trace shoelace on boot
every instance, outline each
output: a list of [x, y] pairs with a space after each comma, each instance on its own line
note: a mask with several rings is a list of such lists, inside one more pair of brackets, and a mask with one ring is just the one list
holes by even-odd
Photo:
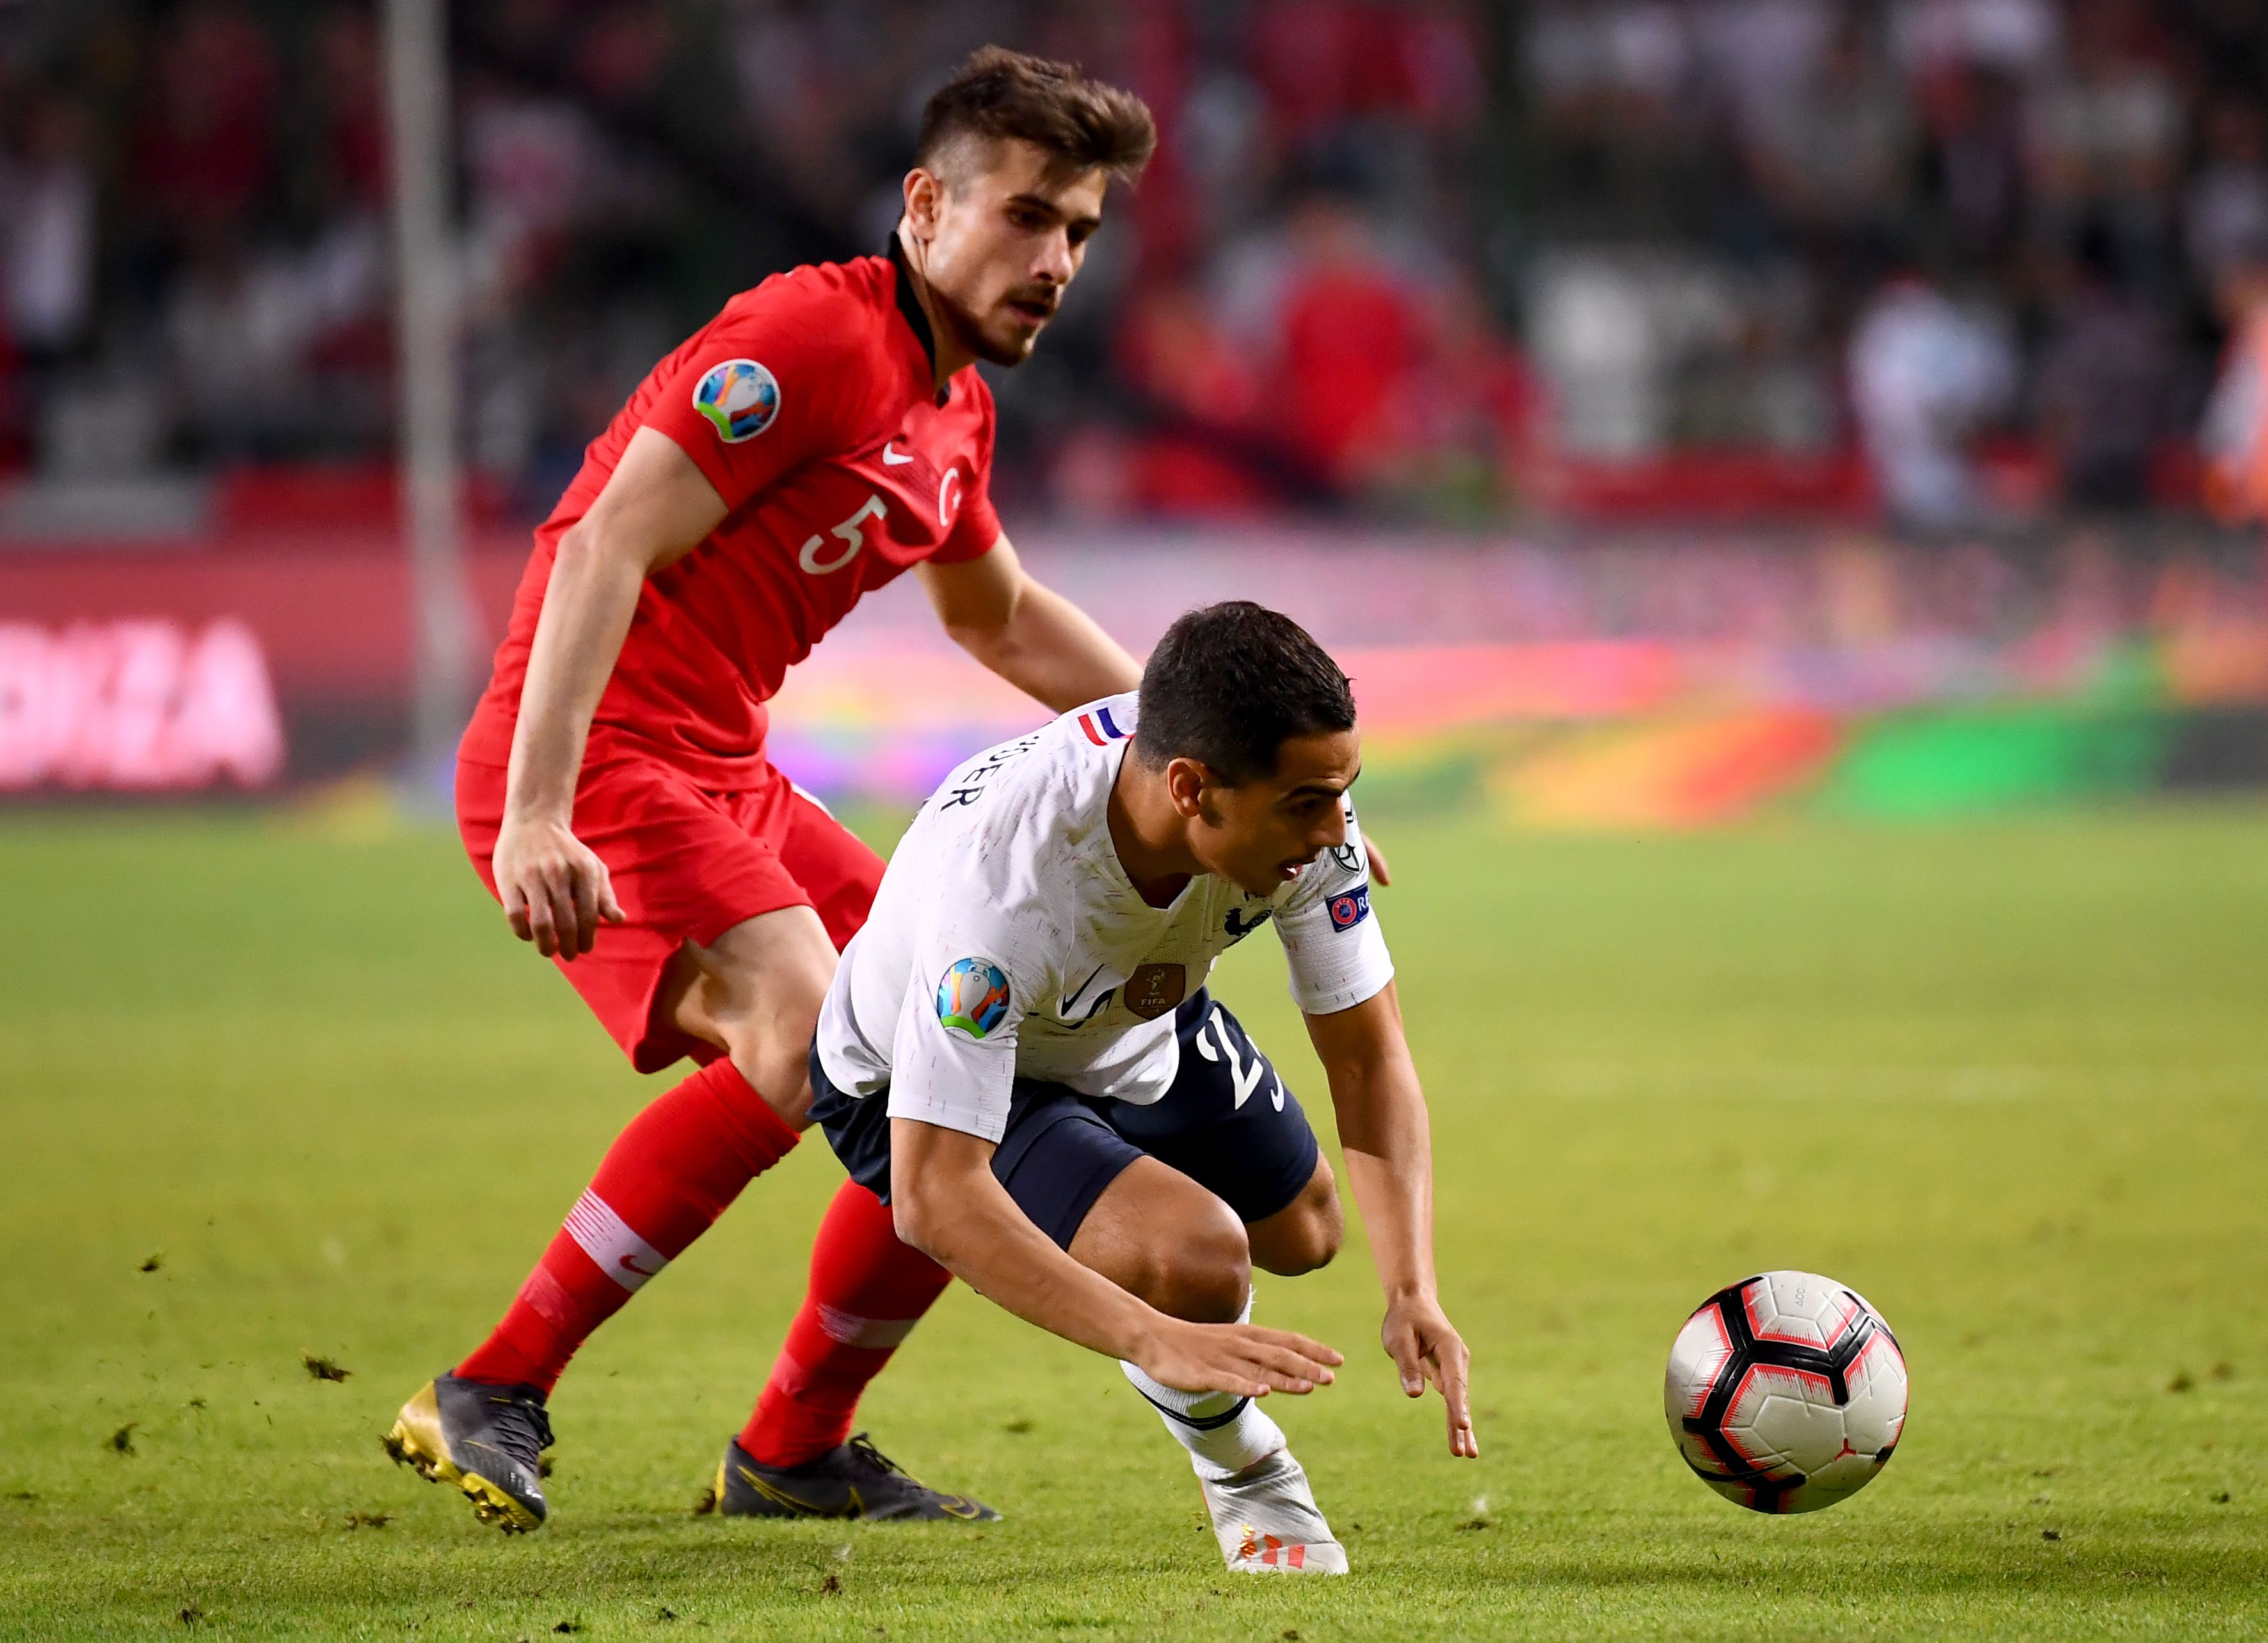
[[529, 1393], [519, 1392], [506, 1395], [490, 1395], [492, 1441], [495, 1447], [525, 1467], [531, 1476], [541, 1476], [541, 1451], [555, 1441], [543, 1403]]
[[868, 1434], [863, 1432], [851, 1436], [847, 1446], [854, 1456], [876, 1471], [885, 1476], [898, 1476], [917, 1483], [902, 1466], [881, 1453]]

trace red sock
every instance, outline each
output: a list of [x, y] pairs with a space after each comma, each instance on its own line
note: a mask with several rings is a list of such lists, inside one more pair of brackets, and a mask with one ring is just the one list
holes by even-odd
[[849, 1434], [859, 1397], [951, 1279], [945, 1268], [896, 1237], [891, 1211], [865, 1188], [847, 1180], [834, 1199], [814, 1240], [808, 1292], [739, 1443], [752, 1458], [771, 1466], [794, 1466], [843, 1442]]
[[534, 1384], [548, 1395], [578, 1346], [641, 1286], [708, 1229], [749, 1181], [792, 1150], [799, 1137], [727, 1060], [720, 1058], [651, 1103], [622, 1133], [493, 1334], [455, 1370], [461, 1376], [483, 1382]]

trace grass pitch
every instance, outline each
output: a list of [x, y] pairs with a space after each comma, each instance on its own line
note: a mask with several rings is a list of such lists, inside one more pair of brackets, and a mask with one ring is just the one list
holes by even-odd
[[[759, 1381], [799, 1295], [809, 1231], [838, 1171], [811, 1141], [594, 1341], [560, 1388], [553, 1526], [519, 1541], [476, 1526], [460, 1498], [387, 1465], [376, 1441], [400, 1398], [472, 1343], [503, 1304], [643, 1089], [549, 969], [514, 944], [447, 838], [239, 818], [14, 821], [0, 831], [0, 1636], [1056, 1638], [2259, 1636], [2268, 1623], [2268, 812], [2253, 807], [1896, 832], [1799, 825], [1672, 840], [1506, 838], [1469, 823], [1385, 826], [1403, 884], [1380, 899], [1436, 1116], [1443, 1288], [1476, 1353], [1481, 1461], [1447, 1458], [1437, 1405], [1406, 1405], [1375, 1346], [1376, 1291], [1359, 1239], [1326, 1273], [1262, 1284], [1260, 1317], [1332, 1339], [1352, 1360], [1337, 1387], [1278, 1409], [1355, 1562], [1344, 1582], [1233, 1580], [1219, 1570], [1183, 1460], [1111, 1367], [954, 1291], [874, 1390], [866, 1424], [915, 1470], [997, 1502], [1010, 1519], [990, 1528], [725, 1524], [687, 1510]], [[1714, 1286], [1779, 1265], [1846, 1280], [1883, 1308], [1911, 1361], [1915, 1405], [1898, 1458], [1867, 1493], [1827, 1514], [1771, 1521], [1729, 1507], [1683, 1471], [1661, 1427], [1658, 1375], [1677, 1323]], [[1320, 1115], [1328, 1110], [1266, 941], [1240, 949], [1221, 985]]]

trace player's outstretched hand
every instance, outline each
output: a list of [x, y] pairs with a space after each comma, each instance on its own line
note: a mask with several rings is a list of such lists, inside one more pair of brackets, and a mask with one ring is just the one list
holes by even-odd
[[1303, 1395], [1334, 1380], [1333, 1368], [1344, 1361], [1343, 1356], [1329, 1346], [1297, 1333], [1246, 1324], [1201, 1324], [1167, 1317], [1136, 1361], [1141, 1368], [1165, 1386], [1189, 1392], [1216, 1391], [1257, 1397], [1273, 1390]]
[[1401, 1298], [1390, 1302], [1381, 1332], [1384, 1349], [1395, 1363], [1405, 1395], [1420, 1397], [1429, 1379], [1440, 1388], [1447, 1409], [1448, 1444], [1452, 1456], [1474, 1459], [1478, 1452], [1469, 1405], [1469, 1350], [1431, 1295]]
[[504, 820], [491, 861], [497, 890], [512, 931], [522, 940], [533, 942], [545, 957], [559, 956], [569, 960], [591, 950], [600, 922], [621, 923], [625, 916], [614, 894], [607, 865], [563, 824]]
[[1382, 888], [1390, 886], [1393, 881], [1390, 865], [1380, 850], [1374, 840], [1366, 835], [1363, 841], [1370, 877], [1376, 885]]

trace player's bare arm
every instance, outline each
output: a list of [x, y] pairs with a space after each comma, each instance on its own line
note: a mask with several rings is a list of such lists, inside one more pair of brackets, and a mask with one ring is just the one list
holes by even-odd
[[946, 634], [984, 666], [1057, 713], [1136, 687], [1140, 669], [1125, 649], [1076, 605], [1033, 579], [1004, 535], [989, 552], [964, 563], [921, 566], [919, 575]]
[[514, 933], [545, 954], [571, 957], [591, 950], [600, 922], [621, 919], [604, 863], [574, 837], [570, 823], [589, 726], [628, 632], [645, 576], [690, 553], [724, 518], [726, 506], [709, 480], [673, 440], [644, 428], [632, 437], [615, 471], [587, 515], [562, 536], [534, 635], [512, 752], [505, 816], [493, 859], [497, 889]]
[[1164, 1385], [1191, 1391], [1219, 1391], [1256, 1397], [1272, 1390], [1303, 1394], [1331, 1381], [1341, 1354], [1302, 1335], [1245, 1324], [1197, 1323], [1167, 1316], [1065, 1252], [1026, 1217], [991, 1172], [992, 1142], [946, 1127], [897, 1117], [891, 1121], [891, 1189], [898, 1234], [1008, 1311], [1078, 1345], [1135, 1363]]
[[1477, 1456], [1469, 1402], [1469, 1353], [1440, 1305], [1433, 1263], [1430, 1128], [1423, 1093], [1406, 1044], [1395, 987], [1390, 982], [1381, 992], [1347, 1010], [1307, 1017], [1310, 1037], [1325, 1071], [1336, 1112], [1350, 1186], [1362, 1213], [1388, 1304], [1381, 1335], [1407, 1395], [1418, 1397], [1429, 1379], [1439, 1388], [1447, 1406], [1448, 1444], [1453, 1456]]

